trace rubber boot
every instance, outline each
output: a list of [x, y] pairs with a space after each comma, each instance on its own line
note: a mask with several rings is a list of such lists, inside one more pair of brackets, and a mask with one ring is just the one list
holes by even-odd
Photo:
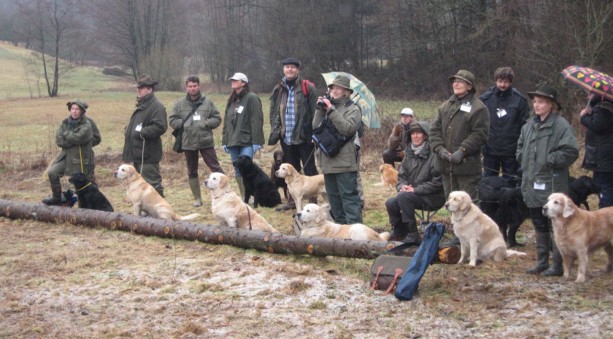
[[406, 236], [402, 241], [403, 243], [408, 244], [415, 246], [417, 246], [421, 243], [421, 239], [415, 223], [414, 222], [412, 223], [407, 223], [407, 230], [408, 232]]
[[406, 223], [400, 223], [396, 224], [392, 224], [393, 230], [390, 236], [389, 241], [403, 241], [406, 237], [409, 232], [409, 225]]
[[292, 209], [296, 209], [295, 201], [291, 195], [290, 194], [286, 203], [275, 208], [275, 211], [286, 211]]
[[241, 199], [244, 200], [245, 196], [245, 190], [242, 177], [236, 176], [235, 179], [237, 183], [239, 190]]
[[[552, 253], [552, 265], [549, 266], [549, 268], [541, 273], [542, 276], [562, 276], [564, 272], [563, 269], [563, 262], [562, 257], [555, 243], [552, 239], [551, 243]], [[550, 238], [553, 238], [551, 235], [550, 234]]]
[[201, 190], [198, 177], [190, 179], [189, 180], [189, 185], [195, 201], [194, 201], [193, 205], [194, 207], [198, 207], [202, 206]]
[[539, 274], [549, 268], [548, 259], [549, 261], [549, 253], [551, 249], [551, 237], [549, 232], [535, 232], [536, 240], [536, 244], [537, 258], [536, 265], [530, 269], [526, 270], [526, 273], [531, 274]]
[[51, 197], [43, 199], [42, 202], [43, 204], [48, 205], [54, 206], [61, 205], [62, 203], [61, 196], [62, 194], [61, 189], [61, 185], [52, 185], [51, 187], [52, 195]]
[[456, 246], [460, 246], [461, 244], [460, 240], [459, 239], [455, 234], [453, 237], [453, 238], [446, 242], [440, 244], [440, 247], [443, 248]]

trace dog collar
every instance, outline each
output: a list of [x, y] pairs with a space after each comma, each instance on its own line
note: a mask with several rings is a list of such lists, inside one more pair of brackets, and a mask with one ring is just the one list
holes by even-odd
[[90, 181], [89, 183], [82, 187], [76, 190], [78, 192], [86, 188], [92, 184]]

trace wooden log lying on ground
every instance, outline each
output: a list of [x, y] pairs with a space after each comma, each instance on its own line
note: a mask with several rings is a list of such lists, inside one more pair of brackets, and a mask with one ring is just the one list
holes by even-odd
[[[352, 240], [308, 237], [301, 237], [276, 233], [269, 233], [258, 231], [240, 230], [235, 228], [198, 224], [180, 221], [176, 222], [146, 217], [142, 217], [131, 214], [107, 212], [85, 209], [51, 206], [47, 206], [41, 203], [26, 203], [0, 199], [0, 216], [15, 219], [27, 219], [55, 223], [68, 223], [76, 225], [94, 226], [130, 232], [143, 235], [194, 241], [194, 240], [212, 244], [223, 244], [248, 249], [254, 249], [271, 253], [288, 254], [308, 254], [316, 256], [332, 256], [373, 259], [398, 244], [393, 243], [374, 241], [356, 241]], [[403, 251], [404, 255], [413, 255], [418, 247], [414, 247]]]

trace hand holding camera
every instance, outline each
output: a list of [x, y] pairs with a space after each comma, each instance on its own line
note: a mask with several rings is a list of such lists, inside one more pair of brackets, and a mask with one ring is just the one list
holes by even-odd
[[324, 96], [318, 98], [317, 105], [316, 103], [316, 108], [321, 110], [323, 111], [327, 111], [332, 105], [330, 101], [331, 97], [330, 97], [329, 93], [325, 93]]

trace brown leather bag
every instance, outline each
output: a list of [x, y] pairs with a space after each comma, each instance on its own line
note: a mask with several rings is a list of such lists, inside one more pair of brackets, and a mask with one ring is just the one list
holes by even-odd
[[386, 255], [381, 255], [376, 258], [371, 268], [370, 288], [374, 290], [381, 290], [385, 291], [384, 295], [392, 293], [395, 288], [397, 283], [404, 274], [412, 258], [413, 257]]

